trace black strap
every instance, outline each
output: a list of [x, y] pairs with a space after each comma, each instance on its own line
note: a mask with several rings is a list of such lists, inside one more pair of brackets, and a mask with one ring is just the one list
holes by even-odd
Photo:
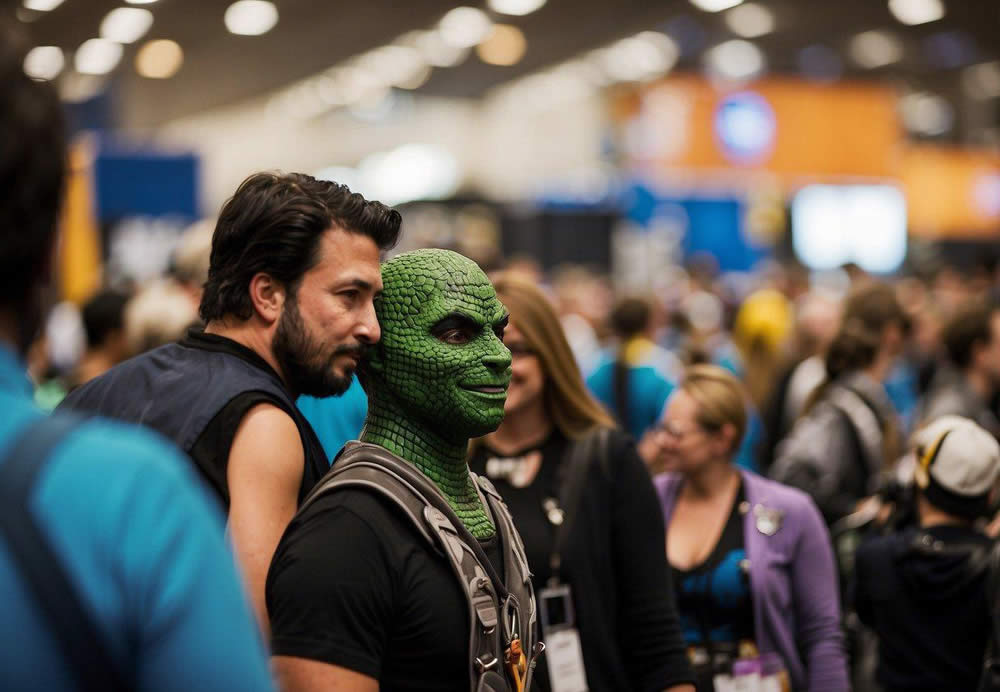
[[583, 492], [583, 487], [592, 464], [596, 460], [604, 472], [608, 473], [610, 429], [602, 427], [580, 439], [571, 443], [563, 462], [562, 490], [560, 494], [559, 503], [562, 510], [562, 521], [556, 525], [552, 551], [550, 556], [551, 582], [557, 583], [568, 536], [578, 513], [578, 508]]
[[47, 538], [33, 519], [29, 506], [35, 481], [54, 448], [83, 422], [83, 418], [71, 415], [56, 415], [30, 424], [8, 452], [0, 468], [0, 524], [11, 557], [22, 575], [24, 583], [34, 596], [36, 605], [47, 620], [82, 689], [97, 691], [123, 691], [128, 689], [104, 645], [104, 638], [87, 611]]
[[629, 402], [630, 374], [630, 367], [625, 358], [625, 344], [622, 344], [613, 366], [612, 377], [613, 398], [614, 402], [616, 417], [623, 430], [630, 430]]

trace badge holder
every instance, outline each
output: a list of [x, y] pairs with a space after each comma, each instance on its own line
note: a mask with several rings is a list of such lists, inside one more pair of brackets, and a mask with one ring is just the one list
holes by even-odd
[[542, 504], [547, 518], [556, 529], [557, 539], [550, 560], [552, 575], [546, 588], [541, 589], [538, 594], [541, 627], [545, 646], [545, 657], [552, 692], [588, 692], [587, 682], [579, 633], [575, 625], [575, 609], [570, 585], [561, 583], [559, 577], [561, 562], [559, 551], [563, 523], [565, 515], [555, 499], [549, 498]]

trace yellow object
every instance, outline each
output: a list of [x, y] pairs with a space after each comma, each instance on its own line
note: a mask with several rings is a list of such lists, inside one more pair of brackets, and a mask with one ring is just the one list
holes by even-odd
[[793, 319], [792, 309], [786, 297], [778, 291], [771, 289], [762, 289], [752, 294], [745, 299], [737, 314], [733, 332], [733, 338], [737, 345], [746, 352], [754, 343], [764, 345], [770, 353], [774, 353], [780, 348], [791, 328]]
[[94, 146], [90, 138], [83, 137], [74, 142], [69, 151], [68, 169], [64, 202], [60, 222], [60, 241], [58, 255], [59, 286], [62, 298], [80, 305], [88, 299], [99, 287], [101, 280], [101, 251], [98, 225], [96, 217], [93, 174]]

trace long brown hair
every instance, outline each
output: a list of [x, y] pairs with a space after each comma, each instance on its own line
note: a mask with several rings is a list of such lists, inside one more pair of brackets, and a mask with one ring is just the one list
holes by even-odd
[[614, 420], [587, 389], [554, 307], [547, 296], [534, 284], [514, 274], [499, 274], [493, 281], [498, 296], [509, 311], [510, 319], [523, 334], [528, 346], [534, 351], [541, 364], [545, 379], [543, 395], [546, 413], [563, 435], [570, 439], [578, 439], [597, 426], [615, 427]]

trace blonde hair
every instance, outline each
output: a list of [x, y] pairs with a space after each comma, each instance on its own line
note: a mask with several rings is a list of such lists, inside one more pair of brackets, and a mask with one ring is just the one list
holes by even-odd
[[719, 432], [726, 424], [734, 426], [735, 434], [731, 450], [737, 449], [742, 441], [747, 427], [747, 393], [742, 383], [728, 371], [718, 366], [703, 364], [689, 367], [685, 372], [679, 387], [694, 400], [697, 406], [696, 423], [709, 432]]
[[495, 278], [494, 285], [499, 298], [509, 311], [510, 319], [523, 334], [528, 345], [535, 353], [541, 365], [545, 378], [543, 394], [546, 412], [557, 428], [569, 439], [579, 439], [597, 426], [615, 427], [615, 421], [588, 391], [572, 351], [565, 336], [557, 313], [548, 297], [534, 284], [517, 275], [502, 273]]

